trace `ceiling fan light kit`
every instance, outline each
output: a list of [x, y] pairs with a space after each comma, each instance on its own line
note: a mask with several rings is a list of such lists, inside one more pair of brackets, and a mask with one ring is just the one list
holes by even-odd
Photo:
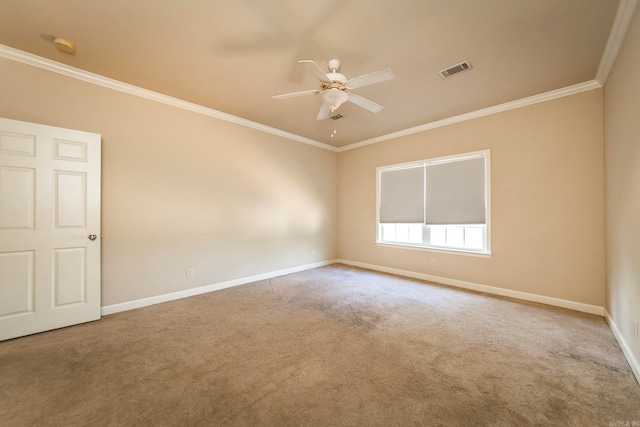
[[331, 112], [333, 112], [341, 105], [348, 100], [348, 95], [343, 91], [336, 88], [332, 88], [327, 90], [323, 94], [323, 101], [328, 105]]
[[340, 60], [333, 59], [328, 62], [329, 73], [325, 73], [313, 60], [301, 60], [297, 62], [320, 82], [320, 90], [309, 90], [273, 96], [273, 99], [279, 100], [292, 97], [316, 94], [322, 93], [323, 103], [317, 116], [317, 120], [324, 120], [344, 103], [348, 101], [372, 112], [376, 113], [382, 110], [382, 106], [370, 100], [348, 91], [349, 90], [393, 79], [395, 75], [392, 70], [388, 68], [351, 79], [338, 72], [341, 65]]

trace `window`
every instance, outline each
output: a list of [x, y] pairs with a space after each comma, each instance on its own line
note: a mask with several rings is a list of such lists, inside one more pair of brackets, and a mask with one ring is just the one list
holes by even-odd
[[486, 254], [490, 254], [490, 220], [489, 216], [490, 196], [490, 150], [476, 152], [425, 160], [404, 164], [381, 167], [377, 169], [378, 219], [377, 243], [440, 250]]

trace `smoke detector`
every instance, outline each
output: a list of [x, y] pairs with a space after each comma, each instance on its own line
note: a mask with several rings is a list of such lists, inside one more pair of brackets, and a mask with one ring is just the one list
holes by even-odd
[[57, 49], [66, 53], [74, 53], [76, 48], [75, 47], [74, 43], [66, 39], [58, 37], [54, 37], [52, 41], [55, 46]]
[[442, 78], [448, 78], [456, 74], [466, 71], [470, 70], [472, 67], [468, 60], [467, 60], [440, 71], [439, 72]]

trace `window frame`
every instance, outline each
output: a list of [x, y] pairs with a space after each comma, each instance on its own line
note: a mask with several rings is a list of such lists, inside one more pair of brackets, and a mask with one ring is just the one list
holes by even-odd
[[[376, 167], [376, 237], [375, 244], [379, 246], [400, 248], [440, 253], [447, 253], [481, 257], [491, 257], [491, 168], [490, 149], [486, 149], [475, 151], [462, 153], [395, 164]], [[382, 240], [382, 229], [380, 221], [381, 191], [381, 180], [382, 172], [391, 170], [423, 165], [427, 167], [431, 165], [475, 159], [482, 156], [485, 160], [485, 231], [486, 247], [482, 250], [475, 250], [437, 246], [404, 242], [395, 242]], [[448, 224], [447, 226], [478, 226], [478, 224]], [[424, 226], [431, 227], [425, 222]]]

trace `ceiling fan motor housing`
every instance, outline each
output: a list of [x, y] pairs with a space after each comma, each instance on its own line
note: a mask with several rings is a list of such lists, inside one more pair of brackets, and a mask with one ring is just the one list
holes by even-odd
[[345, 84], [346, 84], [347, 80], [346, 76], [340, 73], [334, 72], [330, 73], [328, 73], [327, 76], [332, 82], [339, 82]]

